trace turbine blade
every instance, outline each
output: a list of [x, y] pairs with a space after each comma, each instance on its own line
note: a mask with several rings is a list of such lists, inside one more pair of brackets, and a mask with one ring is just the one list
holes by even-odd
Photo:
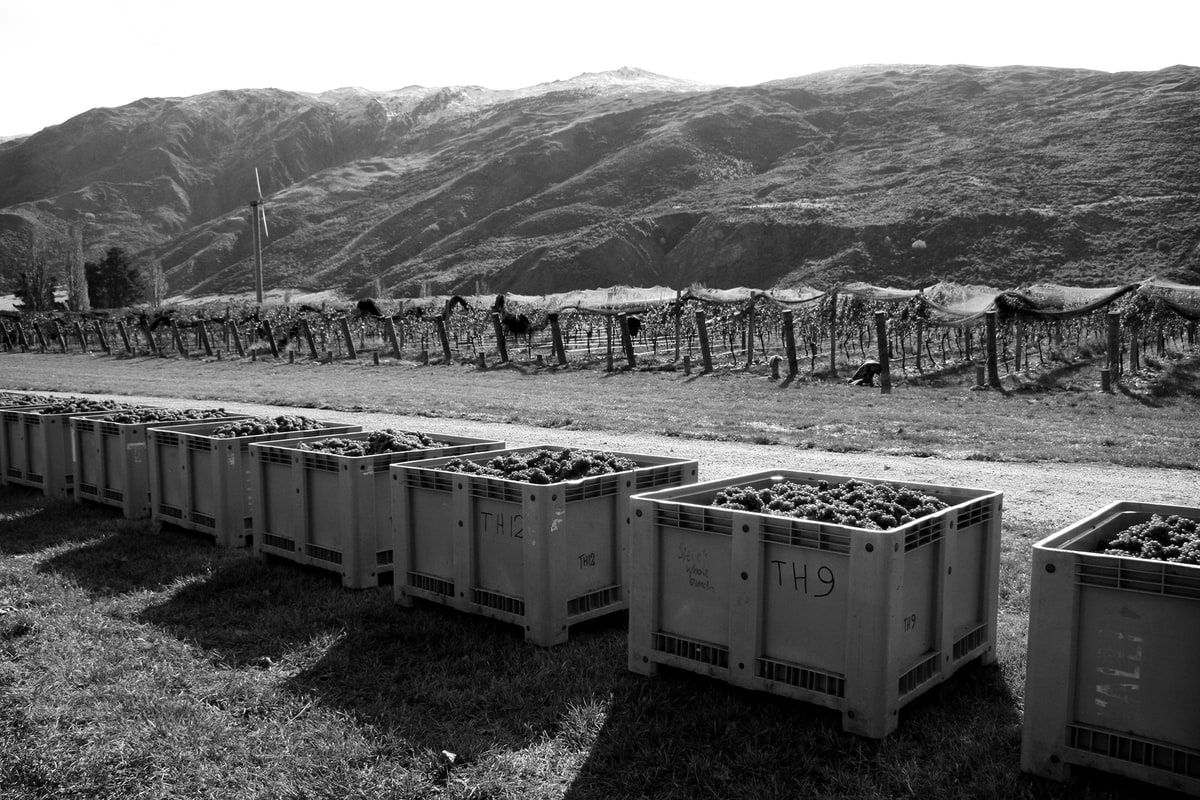
[[265, 206], [260, 203], [259, 208], [262, 216], [262, 220], [264, 235], [269, 238], [269, 231], [267, 226]]
[[256, 182], [258, 193], [258, 197], [261, 201], [262, 195], [261, 182], [259, 176], [259, 172], [257, 167], [255, 167], [255, 172]]

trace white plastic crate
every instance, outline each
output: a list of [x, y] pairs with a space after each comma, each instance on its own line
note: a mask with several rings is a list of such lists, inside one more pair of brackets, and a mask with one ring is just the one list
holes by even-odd
[[852, 477], [776, 470], [634, 496], [628, 667], [635, 672], [654, 675], [662, 664], [707, 675], [741, 687], [766, 691], [842, 711], [844, 730], [879, 739], [896, 728], [899, 709], [973, 660], [995, 661], [1002, 494], [994, 491], [868, 478], [854, 479], [910, 488], [946, 501], [947, 508], [886, 532], [710, 505], [721, 489], [749, 485], [759, 490], [782, 480], [805, 484], [843, 483]]
[[[674, 457], [616, 453], [638, 464], [633, 470], [544, 485], [444, 470], [448, 457], [392, 465], [392, 519], [396, 574], [394, 589], [397, 602], [409, 606], [415, 596], [461, 610], [522, 625], [528, 640], [545, 647], [567, 641], [569, 625], [627, 608], [626, 565], [631, 498], [636, 492], [696, 482], [698, 462]], [[480, 464], [498, 456], [543, 450], [562, 451], [562, 447], [528, 447], [462, 457]]]
[[[377, 587], [381, 574], [391, 574], [393, 566], [389, 464], [444, 455], [461, 455], [504, 448], [503, 442], [436, 434], [427, 434], [446, 446], [420, 450], [365, 456], [347, 456], [298, 448], [301, 442], [331, 438], [325, 435], [274, 442], [251, 444], [253, 495], [256, 504], [253, 516], [253, 547], [256, 555], [268, 555], [337, 572], [347, 588]], [[367, 439], [372, 431], [338, 436], [345, 439]]]
[[252, 443], [290, 439], [315, 434], [329, 435], [360, 432], [362, 426], [322, 423], [305, 430], [222, 438], [211, 435], [219, 428], [229, 423], [228, 419], [149, 429], [149, 483], [151, 518], [156, 521], [211, 535], [219, 546], [242, 547], [251, 543], [253, 529], [253, 507], [250, 447]]
[[1200, 797], [1200, 573], [1199, 566], [1097, 552], [1112, 534], [1146, 521], [1154, 514], [1200, 520], [1200, 507], [1118, 501], [1033, 545], [1033, 554], [1021, 766], [1024, 771], [1064, 781], [1076, 766], [1100, 770]]
[[[103, 419], [117, 412], [104, 412], [74, 418], [69, 425], [76, 459], [73, 481], [75, 502], [93, 502], [119, 508], [127, 520], [151, 517], [149, 458], [147, 444], [149, 437], [148, 431], [153, 428], [169, 428], [195, 423], [199, 420], [173, 420], [124, 423]], [[239, 419], [246, 415], [228, 415], [209, 419], [224, 421]]]

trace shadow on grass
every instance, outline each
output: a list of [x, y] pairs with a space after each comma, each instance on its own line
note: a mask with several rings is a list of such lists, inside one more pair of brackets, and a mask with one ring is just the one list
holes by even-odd
[[0, 554], [21, 555], [33, 553], [73, 542], [88, 542], [104, 536], [112, 531], [110, 515], [95, 507], [87, 507], [67, 501], [45, 497], [40, 490], [15, 486], [0, 488]]
[[345, 590], [335, 574], [244, 557], [218, 566], [208, 577], [177, 590], [166, 602], [146, 608], [136, 618], [208, 651], [215, 660], [231, 667], [278, 666], [291, 675], [282, 685], [286, 690], [346, 713], [410, 747], [436, 755], [446, 749], [468, 762], [494, 749], [521, 749], [552, 733], [565, 708], [603, 690], [624, 667], [625, 620], [585, 626], [564, 646], [545, 650], [525, 643], [520, 628], [419, 601], [412, 609], [396, 606], [390, 586], [356, 591]]
[[468, 764], [489, 752], [520, 750], [555, 734], [568, 708], [584, 706], [596, 695], [607, 696], [624, 672], [626, 630], [623, 616], [572, 629], [570, 642], [554, 648], [541, 648], [526, 643], [519, 627], [421, 602], [408, 609], [393, 605], [390, 590], [345, 621], [344, 635], [318, 662], [295, 676], [287, 686], [298, 694], [319, 696], [323, 704], [343, 710], [414, 746], [436, 754], [448, 750]]
[[1028, 781], [1019, 773], [1020, 717], [1017, 700], [1009, 693], [998, 668], [973, 665], [901, 710], [898, 730], [880, 741], [843, 733], [840, 713], [765, 693], [747, 691], [683, 671], [664, 669], [659, 677], [621, 679], [604, 724], [566, 797], [574, 800], [643, 794], [652, 787], [663, 787], [651, 796], [674, 797], [722, 796], [755, 798], [792, 797], [1005, 797], [1028, 796]]
[[130, 521], [121, 518], [116, 510], [88, 504], [71, 507], [74, 513], [64, 523], [77, 529], [77, 534], [67, 540], [90, 539], [83, 544], [52, 557], [38, 567], [38, 572], [63, 574], [94, 595], [109, 596], [142, 590], [157, 591], [169, 586], [180, 579], [208, 572], [217, 564], [236, 555], [232, 552], [219, 550], [207, 539], [170, 530], [160, 531], [158, 524], [145, 520]]
[[139, 613], [137, 621], [155, 626], [211, 652], [216, 660], [233, 667], [268, 660], [277, 662], [314, 638], [345, 629], [365, 601], [369, 601], [377, 592], [344, 592], [338, 575], [304, 568], [297, 565], [257, 559], [245, 551], [225, 551], [209, 546], [213, 559], [201, 565], [207, 569], [207, 576], [175, 591], [165, 602], [149, 606]]

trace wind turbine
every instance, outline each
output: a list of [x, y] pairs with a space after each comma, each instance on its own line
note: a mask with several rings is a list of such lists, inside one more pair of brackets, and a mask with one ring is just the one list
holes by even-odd
[[255, 271], [254, 275], [257, 303], [261, 306], [263, 302], [263, 274], [262, 251], [262, 237], [265, 235], [269, 237], [269, 231], [266, 224], [265, 203], [262, 195], [261, 184], [257, 167], [254, 167], [258, 197], [250, 202], [253, 220], [253, 243], [255, 263]]

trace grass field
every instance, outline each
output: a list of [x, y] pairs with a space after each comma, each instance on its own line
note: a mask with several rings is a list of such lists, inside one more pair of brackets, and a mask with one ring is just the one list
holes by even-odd
[[[1097, 773], [1058, 785], [1020, 774], [1018, 766], [1028, 600], [1028, 546], [1032, 540], [1118, 489], [1106, 477], [1040, 514], [1027, 508], [1005, 512], [998, 667], [971, 667], [901, 711], [899, 730], [880, 742], [842, 734], [840, 715], [674, 671], [648, 680], [625, 670], [625, 621], [620, 615], [574, 629], [569, 643], [549, 651], [527, 646], [516, 628], [426, 605], [404, 610], [392, 604], [391, 588], [347, 592], [333, 575], [253, 559], [247, 552], [216, 549], [203, 537], [116, 518], [111, 509], [51, 501], [22, 488], [0, 488], [0, 798], [255, 797], [467, 798], [746, 797], [1099, 798], [1162, 797], [1164, 793]], [[338, 364], [324, 366], [4, 356], [2, 388], [31, 388], [281, 403], [317, 408], [360, 409], [650, 435], [746, 442], [750, 452], [805, 450], [919, 455], [934, 460], [1124, 464], [1139, 478], [1198, 468], [1196, 397], [1044, 390], [973, 393], [956, 384], [898, 387], [892, 396], [840, 385], [778, 385], [760, 375], [726, 374], [689, 379], [678, 373], [542, 372]], [[1194, 498], [1195, 487], [1158, 487]]]

